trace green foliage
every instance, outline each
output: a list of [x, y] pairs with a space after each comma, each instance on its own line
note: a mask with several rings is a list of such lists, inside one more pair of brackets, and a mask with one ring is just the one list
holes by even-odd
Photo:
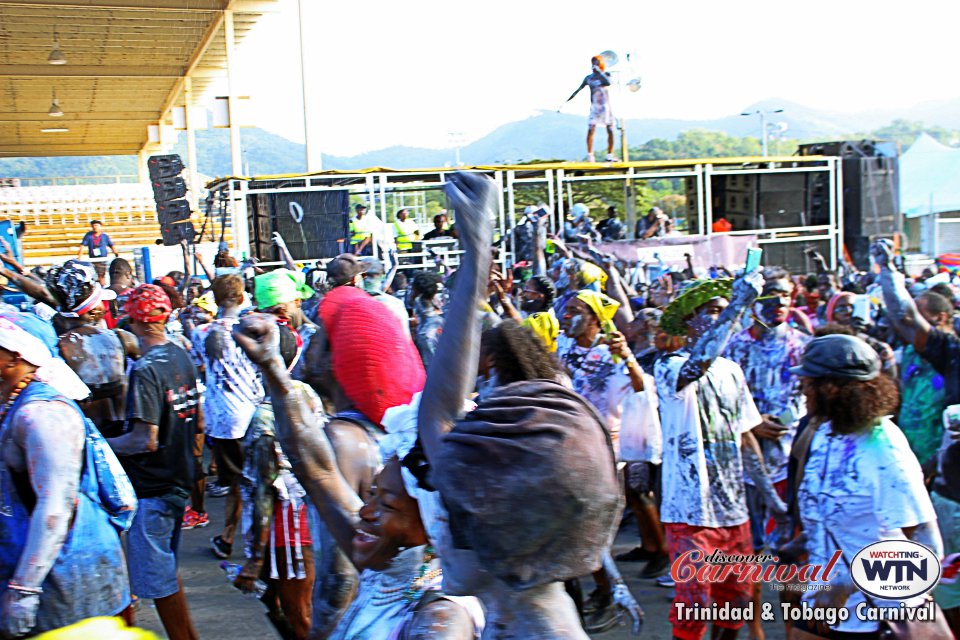
[[914, 143], [921, 133], [926, 133], [944, 145], [955, 145], [960, 143], [960, 131], [946, 129], [939, 126], [929, 126], [917, 121], [911, 121], [904, 119], [896, 119], [891, 124], [867, 134], [859, 135], [853, 137], [873, 138], [898, 143], [903, 151]]
[[[98, 176], [137, 175], [136, 157], [126, 156], [72, 156], [70, 157], [46, 157], [0, 158], [0, 177], [35, 178]], [[30, 183], [35, 185], [40, 183]]]
[[761, 152], [761, 142], [753, 137], [740, 138], [734, 137], [721, 132], [700, 130], [689, 130], [681, 133], [676, 140], [652, 139], [641, 145], [630, 149], [630, 159], [647, 160], [664, 160], [690, 158], [734, 157], [739, 156], [759, 156]]
[[[761, 143], [754, 137], [739, 138], [721, 132], [698, 129], [681, 132], [676, 139], [654, 138], [629, 149], [632, 160], [660, 160], [761, 155]], [[31, 177], [136, 175], [136, 158], [131, 156], [78, 156], [68, 157], [0, 158], [0, 177]], [[298, 173], [304, 170], [303, 146], [257, 128], [244, 128], [241, 132], [245, 173], [252, 175]], [[922, 131], [947, 145], [960, 145], [960, 131], [903, 119], [899, 119], [872, 132], [829, 135], [832, 140], [870, 138], [898, 142], [904, 151]], [[230, 174], [229, 130], [210, 129], [197, 132], [198, 169], [201, 174], [213, 177]], [[393, 148], [349, 158], [324, 156], [324, 166], [329, 168], [369, 166], [374, 163], [384, 166], [410, 166], [412, 154], [437, 150]], [[487, 137], [473, 144], [477, 158], [469, 161], [484, 163], [491, 158], [509, 158], [531, 153], [528, 131], [520, 142], [518, 129], [507, 141]], [[574, 196], [582, 199], [596, 212], [610, 205], [616, 205], [621, 212], [625, 210], [622, 180], [591, 186], [576, 186]], [[658, 181], [638, 186], [636, 195], [638, 211], [656, 204], [669, 211], [663, 203], [674, 205], [683, 192], [683, 183], [676, 181]], [[563, 131], [562, 124], [551, 119], [511, 124], [515, 125], [548, 127], [537, 135], [557, 137]], [[546, 198], [546, 188], [537, 196], [538, 185], [531, 189], [517, 190], [517, 207], [534, 204]], [[798, 140], [777, 140], [770, 138], [769, 144], [770, 153], [776, 155], [792, 154]], [[427, 195], [427, 213], [431, 216], [446, 207], [441, 193]], [[186, 158], [185, 135], [172, 150]], [[558, 161], [550, 151], [544, 151], [543, 158], [527, 162]], [[508, 143], [524, 147], [507, 153], [502, 146]]]

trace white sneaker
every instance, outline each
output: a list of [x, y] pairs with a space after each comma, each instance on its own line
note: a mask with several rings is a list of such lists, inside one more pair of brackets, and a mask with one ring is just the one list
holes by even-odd
[[607, 162], [616, 162], [619, 160], [618, 159], [615, 155], [611, 154], [607, 154], [605, 160]]
[[594, 153], [591, 152], [587, 154], [587, 162], [591, 163], [595, 162], [595, 157]]

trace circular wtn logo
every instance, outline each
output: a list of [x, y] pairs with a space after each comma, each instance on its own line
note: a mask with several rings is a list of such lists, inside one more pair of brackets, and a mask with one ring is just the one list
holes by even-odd
[[886, 540], [867, 545], [856, 554], [851, 565], [851, 574], [854, 584], [863, 592], [872, 597], [888, 599], [905, 600], [925, 593], [937, 585], [941, 574], [941, 565], [938, 557], [927, 547], [919, 543], [908, 540]]

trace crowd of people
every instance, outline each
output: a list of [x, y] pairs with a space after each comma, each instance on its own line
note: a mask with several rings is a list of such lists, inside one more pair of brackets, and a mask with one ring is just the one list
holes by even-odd
[[[514, 236], [527, 255], [515, 265], [500, 265], [490, 223], [498, 195], [491, 180], [461, 172], [447, 181], [456, 232], [442, 216], [428, 236], [454, 238], [463, 252], [456, 267], [403, 268], [402, 254], [421, 238], [404, 211], [395, 224], [397, 254], [373, 258], [365, 207], [358, 205], [352, 227], [353, 250], [310, 270], [296, 264], [280, 237], [274, 238], [287, 266], [247, 278], [235, 259], [222, 251], [209, 268], [184, 246], [184, 269], [141, 284], [121, 257], [100, 274], [88, 261], [72, 260], [43, 272], [25, 269], [4, 252], [1, 274], [33, 299], [30, 309], [0, 309], [0, 638], [30, 636], [99, 616], [117, 616], [134, 625], [136, 600], [151, 599], [170, 639], [199, 638], [177, 568], [181, 531], [209, 526], [208, 497], [224, 496], [224, 527], [211, 538], [211, 561], [237, 559], [234, 586], [258, 594], [282, 638], [386, 639], [585, 638], [627, 622], [638, 633], [645, 617], [620, 573], [626, 569], [675, 593], [669, 620], [674, 638], [700, 639], [711, 622], [682, 614], [684, 607], [760, 604], [761, 582], [681, 580], [670, 564], [691, 550], [746, 556], [768, 551], [783, 562], [826, 566], [835, 550], [850, 559], [869, 542], [910, 539], [926, 546], [949, 567], [960, 549], [960, 393], [960, 303], [950, 274], [903, 275], [890, 244], [879, 240], [872, 248], [875, 271], [833, 270], [813, 251], [814, 273], [794, 274], [774, 265], [750, 271], [680, 266], [651, 273], [594, 248], [592, 241], [623, 236], [615, 209], [595, 230], [585, 207], [575, 206], [560, 235], [548, 238], [542, 209], [528, 206]], [[781, 594], [794, 607], [855, 609], [866, 600], [841, 562], [820, 588]], [[791, 638], [881, 638], [881, 624], [852, 615], [835, 624], [804, 620], [787, 624]], [[942, 633], [960, 633], [960, 586], [948, 578], [934, 590]], [[638, 223], [637, 235], [646, 240], [670, 231], [662, 212], [653, 210]], [[624, 521], [640, 533], [637, 547], [612, 557], [611, 545]], [[744, 621], [714, 620], [711, 638], [735, 638]], [[758, 617], [746, 621], [752, 638], [764, 637]], [[871, 607], [900, 607], [900, 601], [874, 598]]]

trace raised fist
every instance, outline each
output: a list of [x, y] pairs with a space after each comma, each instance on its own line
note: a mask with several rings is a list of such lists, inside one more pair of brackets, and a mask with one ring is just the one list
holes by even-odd
[[893, 245], [888, 239], [879, 239], [872, 244], [870, 250], [871, 255], [876, 263], [883, 268], [892, 268], [893, 264]]
[[264, 365], [280, 358], [279, 347], [279, 332], [274, 317], [266, 314], [250, 314], [243, 317], [233, 330], [233, 337], [236, 342], [243, 350], [251, 361], [259, 365]]
[[492, 179], [480, 174], [464, 172], [456, 172], [449, 179], [445, 190], [456, 212], [456, 227], [465, 250], [484, 251], [490, 246], [492, 239], [492, 231], [491, 220], [497, 210], [498, 189], [496, 184]]

